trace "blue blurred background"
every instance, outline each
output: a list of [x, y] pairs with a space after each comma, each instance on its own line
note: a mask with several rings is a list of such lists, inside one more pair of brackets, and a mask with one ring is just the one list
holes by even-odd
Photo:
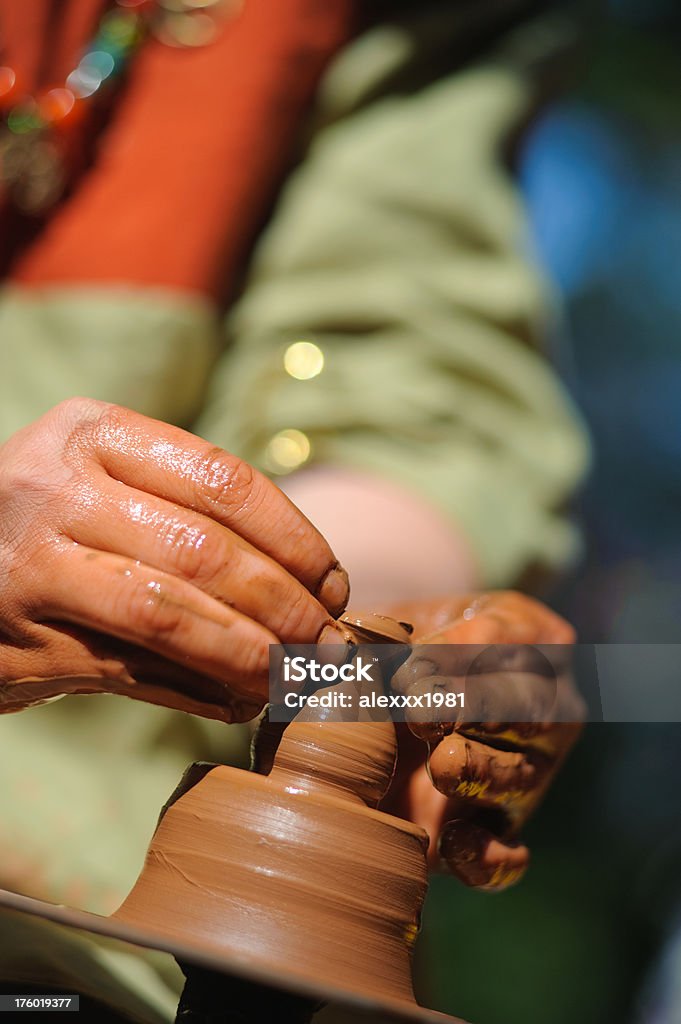
[[[678, 642], [681, 617], [681, 123], [681, 6], [677, 0], [613, 0], [598, 14], [590, 4], [577, 13], [587, 28], [570, 89], [542, 111], [523, 142], [519, 171], [531, 219], [535, 252], [562, 296], [562, 322], [554, 340], [558, 363], [592, 430], [596, 464], [578, 509], [586, 539], [585, 561], [550, 599], [577, 627], [582, 641]], [[436, 880], [431, 890], [419, 967], [423, 983], [439, 1006], [482, 1024], [681, 1024], [681, 730], [676, 725], [591, 725], [553, 794], [528, 832], [535, 862], [521, 886], [495, 898], [470, 893]]]

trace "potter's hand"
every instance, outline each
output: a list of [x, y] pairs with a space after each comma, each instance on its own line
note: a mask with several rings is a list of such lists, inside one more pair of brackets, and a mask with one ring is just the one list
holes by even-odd
[[348, 593], [347, 578], [324, 539], [280, 491], [247, 464], [185, 432], [112, 405], [75, 398], [60, 405], [0, 447], [0, 711], [15, 710], [66, 692], [115, 692], [228, 721], [252, 718], [267, 700], [268, 645], [277, 642], [314, 643], [331, 618], [343, 609]]
[[[424, 826], [433, 839], [431, 855], [439, 858], [466, 884], [492, 890], [504, 889], [522, 876], [529, 859], [528, 849], [517, 840], [519, 831], [540, 800], [579, 733], [585, 709], [570, 676], [569, 649], [575, 638], [570, 626], [540, 603], [515, 592], [499, 592], [400, 606], [398, 615], [415, 623], [415, 644], [448, 645], [415, 650], [393, 679], [393, 687], [403, 693], [421, 691], [441, 684], [454, 693], [465, 689], [466, 721], [412, 723], [411, 730], [429, 743], [428, 773], [423, 762], [422, 744], [406, 729], [402, 729], [399, 772], [403, 780], [392, 795], [393, 809]], [[503, 648], [503, 645], [552, 645], [550, 663], [533, 647]], [[495, 721], [472, 721], [479, 711], [482, 718], [485, 706]]]

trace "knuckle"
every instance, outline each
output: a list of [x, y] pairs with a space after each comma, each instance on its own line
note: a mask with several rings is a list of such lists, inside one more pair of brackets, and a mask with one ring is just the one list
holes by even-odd
[[70, 398], [57, 405], [42, 417], [11, 437], [0, 449], [0, 492], [3, 497], [20, 499], [33, 496], [39, 505], [45, 496], [59, 495], [63, 501], [66, 488], [70, 493], [84, 460], [84, 454], [98, 411], [105, 404], [84, 399]]
[[490, 611], [510, 620], [536, 615], [543, 607], [539, 602], [518, 591], [512, 590], [502, 590], [497, 592], [492, 592], [489, 596], [488, 607]]
[[208, 533], [199, 528], [185, 525], [173, 531], [168, 540], [171, 550], [171, 561], [176, 574], [189, 582], [194, 583], [203, 589], [209, 588], [224, 570], [230, 556], [226, 545], [216, 545]]
[[54, 417], [66, 432], [92, 430], [112, 406], [107, 403], [92, 399], [74, 397], [66, 399], [53, 408], [50, 415]]
[[[68, 521], [72, 524], [78, 521], [91, 518], [94, 510], [98, 509], [102, 504], [101, 490], [96, 480], [86, 474], [74, 474], [68, 490]], [[66, 495], [62, 491], [62, 502]]]
[[213, 448], [204, 459], [201, 474], [203, 495], [210, 504], [225, 506], [232, 512], [238, 512], [252, 508], [258, 489], [258, 478], [254, 469], [245, 461], [230, 455], [218, 448]]
[[111, 424], [120, 410], [115, 406], [101, 401], [78, 398], [66, 400], [58, 409], [65, 436], [65, 450], [69, 461], [90, 455], [104, 434], [112, 429]]
[[128, 410], [111, 403], [92, 401], [82, 412], [80, 423], [82, 432], [91, 445], [106, 445], [126, 430], [130, 414]]
[[[246, 679], [258, 681], [266, 687], [269, 676], [269, 649], [270, 643], [276, 643], [276, 639], [273, 635], [271, 638], [257, 638], [243, 648], [242, 661], [240, 668], [241, 672]], [[267, 693], [264, 688], [262, 696]], [[249, 690], [249, 695], [253, 696], [252, 691]]]
[[98, 400], [75, 396], [63, 400], [53, 407], [48, 416], [53, 416], [62, 421], [69, 424], [74, 424], [86, 419], [96, 419], [103, 409], [109, 404]]
[[123, 612], [125, 618], [132, 626], [134, 633], [150, 640], [159, 637], [166, 637], [180, 629], [186, 615], [180, 603], [174, 599], [168, 592], [167, 586], [151, 581], [147, 583], [137, 583], [126, 597]]
[[484, 606], [484, 612], [495, 625], [497, 629], [501, 628], [507, 630], [509, 624], [520, 621], [524, 621], [532, 612], [533, 602], [524, 595], [514, 591], [506, 590], [489, 594]]
[[329, 617], [327, 612], [313, 600], [311, 596], [303, 589], [295, 588], [293, 593], [289, 595], [283, 606], [282, 617], [278, 630], [280, 639], [288, 643], [313, 643], [324, 622], [328, 621]]

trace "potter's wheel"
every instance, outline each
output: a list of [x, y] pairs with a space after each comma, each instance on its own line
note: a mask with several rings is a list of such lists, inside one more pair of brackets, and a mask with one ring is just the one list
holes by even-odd
[[48, 920], [62, 926], [101, 935], [133, 945], [169, 953], [178, 959], [229, 975], [347, 1008], [367, 1019], [374, 1015], [399, 1021], [410, 1021], [437, 1024], [463, 1024], [459, 1019], [398, 1000], [361, 996], [340, 986], [316, 985], [301, 976], [293, 969], [282, 971], [263, 970], [244, 957], [213, 954], [197, 943], [184, 943], [168, 939], [152, 931], [128, 925], [110, 918], [31, 898], [5, 890], [0, 890], [0, 907]]
[[[268, 776], [217, 765], [193, 765], [163, 809], [141, 873], [129, 895], [113, 916], [107, 917], [0, 890], [0, 908], [40, 917], [57, 925], [172, 954], [190, 978], [185, 965], [224, 975], [235, 986], [245, 983], [307, 1000], [347, 1008], [354, 1018], [457, 1024], [455, 1018], [420, 1007], [414, 999], [410, 971], [411, 952], [426, 884], [426, 834], [416, 826], [373, 808], [391, 777], [395, 744], [393, 723], [295, 723], [286, 729]], [[203, 884], [206, 867], [211, 868], [210, 884]]]
[[300, 717], [285, 730], [269, 773], [246, 773], [220, 765], [192, 765], [163, 809], [140, 876], [122, 906], [109, 918], [0, 889], [0, 908], [41, 918], [60, 926], [173, 955], [188, 976], [217, 971], [235, 991], [244, 984], [275, 992], [275, 1013], [292, 997], [351, 1011], [353, 1018], [459, 1024], [458, 1019], [417, 1005], [411, 982], [411, 955], [426, 887], [426, 835], [422, 829], [375, 809], [391, 779], [396, 757], [395, 731], [391, 722], [348, 723], [300, 721]]

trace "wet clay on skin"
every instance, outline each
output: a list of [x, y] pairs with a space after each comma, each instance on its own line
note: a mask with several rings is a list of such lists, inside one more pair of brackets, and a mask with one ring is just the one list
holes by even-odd
[[296, 720], [286, 728], [267, 777], [223, 766], [193, 766], [164, 809], [139, 879], [115, 918], [182, 940], [190, 939], [208, 950], [228, 952], [258, 964], [317, 982], [348, 987], [362, 994], [413, 1002], [411, 956], [426, 888], [426, 833], [419, 827], [374, 809], [390, 782], [396, 759], [395, 729], [391, 721], [351, 722]]

